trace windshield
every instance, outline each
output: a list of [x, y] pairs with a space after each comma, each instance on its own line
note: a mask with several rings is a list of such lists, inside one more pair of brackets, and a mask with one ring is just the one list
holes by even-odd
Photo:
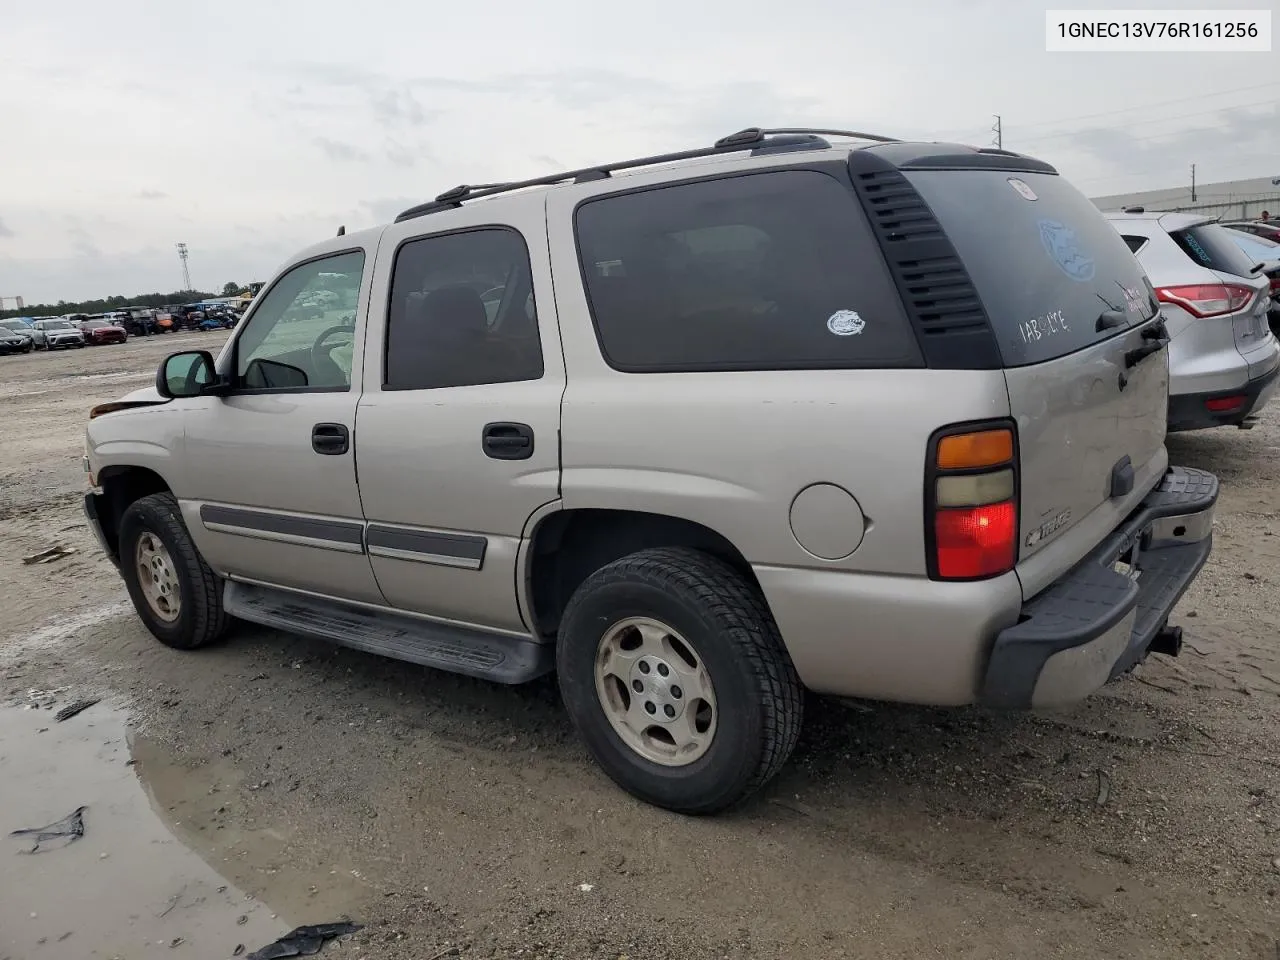
[[0, 326], [15, 331], [23, 331], [30, 328], [21, 320], [5, 320], [0, 322]]
[[[1117, 334], [1155, 315], [1154, 294], [1143, 270], [1124, 241], [1091, 201], [1059, 175], [1025, 173], [1013, 176], [1003, 170], [913, 171], [907, 176], [936, 215], [972, 279], [991, 322], [1007, 367], [1039, 363], [1080, 350]], [[1119, 315], [1117, 324], [1098, 326], [1102, 313]]]
[[46, 321], [41, 324], [42, 329], [49, 330], [66, 330], [73, 329], [72, 325], [66, 321], [58, 320], [56, 321]]
[[92, 320], [90, 321], [85, 321], [81, 326], [88, 329], [96, 329], [111, 326], [107, 322], [100, 320]]

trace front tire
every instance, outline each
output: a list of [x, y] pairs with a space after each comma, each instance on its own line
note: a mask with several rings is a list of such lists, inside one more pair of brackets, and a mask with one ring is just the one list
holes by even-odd
[[682, 547], [640, 551], [597, 570], [576, 590], [564, 613], [556, 652], [560, 687], [567, 710], [593, 757], [619, 786], [644, 801], [682, 813], [711, 814], [735, 805], [776, 775], [793, 751], [801, 729], [803, 689], [772, 618], [758, 590], [733, 568], [708, 554]]
[[134, 502], [124, 513], [119, 526], [120, 569], [137, 612], [152, 634], [166, 646], [186, 650], [202, 647], [220, 640], [228, 630], [229, 619], [222, 606], [222, 583], [199, 554], [182, 519], [177, 501], [169, 492], [144, 497]]

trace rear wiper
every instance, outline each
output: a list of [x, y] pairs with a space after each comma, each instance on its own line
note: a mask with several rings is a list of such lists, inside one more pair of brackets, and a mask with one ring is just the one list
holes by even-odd
[[1128, 315], [1123, 311], [1116, 309], [1109, 309], [1102, 312], [1097, 320], [1095, 330], [1100, 333], [1106, 330], [1126, 325], [1128, 321]]

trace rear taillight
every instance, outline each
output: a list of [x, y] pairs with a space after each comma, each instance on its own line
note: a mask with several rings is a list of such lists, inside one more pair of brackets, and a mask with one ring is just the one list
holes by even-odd
[[931, 440], [926, 472], [926, 531], [930, 577], [939, 580], [974, 580], [995, 577], [1012, 569], [1016, 563], [1018, 536], [1018, 468], [1014, 426], [1003, 423], [960, 425], [943, 430]]
[[1207, 318], [1234, 313], [1244, 308], [1254, 297], [1255, 291], [1252, 287], [1223, 283], [1156, 287], [1157, 298], [1162, 302], [1179, 305], [1198, 318]]
[[1244, 395], [1232, 395], [1207, 399], [1204, 402], [1206, 408], [1209, 412], [1221, 414], [1229, 414], [1238, 412], [1243, 409], [1249, 399]]

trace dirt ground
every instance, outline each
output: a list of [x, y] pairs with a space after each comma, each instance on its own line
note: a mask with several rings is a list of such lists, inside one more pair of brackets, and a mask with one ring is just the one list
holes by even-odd
[[[551, 681], [515, 690], [450, 676], [248, 626], [218, 648], [186, 654], [160, 647], [131, 614], [121, 581], [96, 548], [80, 514], [82, 426], [87, 408], [149, 382], [163, 353], [223, 335], [192, 333], [63, 354], [0, 358], [0, 832], [48, 824], [85, 805], [83, 839], [28, 855], [14, 838], [0, 853], [0, 960], [162, 956], [217, 959], [257, 948], [292, 925], [352, 918], [365, 928], [323, 952], [347, 958], [751, 958], [1267, 958], [1280, 957], [1280, 456], [1280, 404], [1251, 432], [1228, 429], [1170, 438], [1172, 461], [1215, 471], [1223, 480], [1213, 559], [1176, 612], [1188, 642], [1180, 659], [1156, 658], [1070, 713], [1039, 716], [811, 701], [803, 740], [782, 776], [747, 806], [715, 819], [687, 819], [636, 803], [603, 778], [574, 738]], [[59, 543], [77, 551], [49, 564], [23, 565], [22, 558]], [[83, 696], [102, 701], [61, 723], [53, 710]]]

